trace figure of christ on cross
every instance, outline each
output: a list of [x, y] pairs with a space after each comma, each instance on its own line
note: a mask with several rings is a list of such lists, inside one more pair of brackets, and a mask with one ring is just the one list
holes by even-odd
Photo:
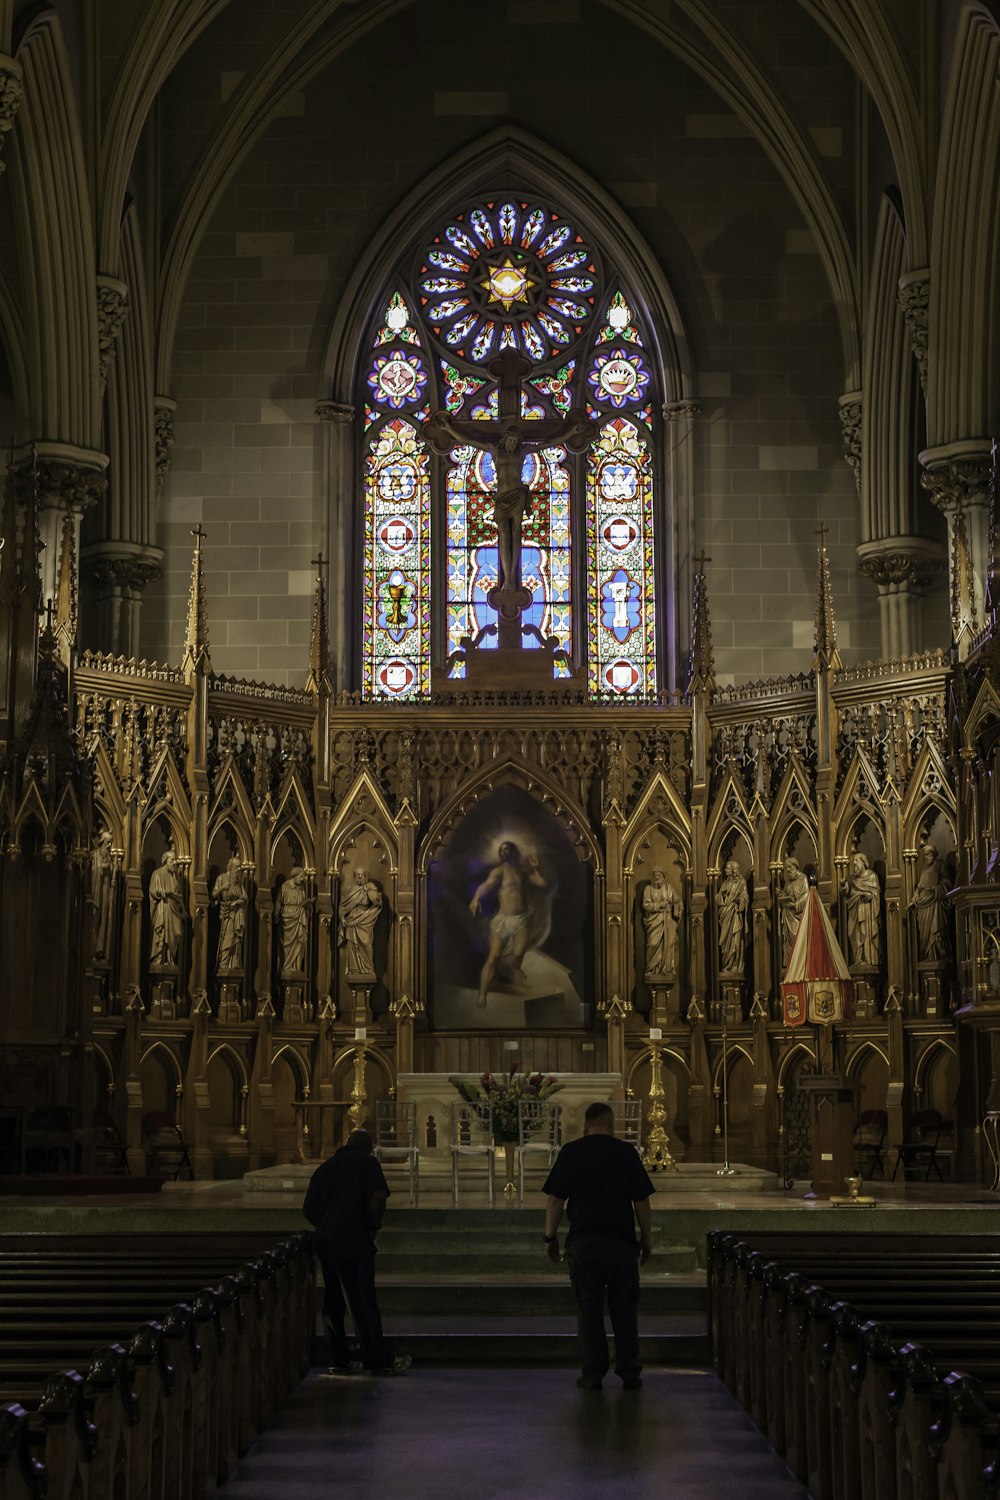
[[562, 444], [576, 453], [585, 450], [593, 439], [597, 427], [580, 408], [573, 408], [564, 419], [523, 419], [521, 415], [521, 382], [534, 368], [529, 360], [509, 348], [491, 361], [486, 370], [499, 384], [498, 420], [457, 420], [444, 410], [436, 412], [423, 424], [422, 435], [435, 452], [445, 456], [456, 446], [471, 446], [493, 455], [496, 477], [494, 517], [497, 528], [501, 576], [498, 588], [490, 593], [489, 602], [504, 619], [515, 620], [530, 603], [530, 595], [520, 584], [521, 532], [524, 515], [530, 514], [531, 496], [521, 477], [525, 453]]

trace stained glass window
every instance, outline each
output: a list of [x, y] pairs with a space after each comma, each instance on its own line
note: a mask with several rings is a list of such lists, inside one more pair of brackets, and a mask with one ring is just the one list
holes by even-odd
[[364, 638], [366, 691], [376, 696], [402, 699], [430, 691], [430, 598], [429, 587], [430, 493], [427, 454], [414, 426], [400, 417], [387, 422], [371, 442], [365, 464], [365, 623]]
[[437, 339], [463, 359], [482, 365], [504, 348], [515, 348], [537, 364], [558, 357], [579, 340], [594, 313], [599, 282], [598, 259], [582, 234], [559, 213], [522, 199], [488, 201], [455, 215], [425, 249], [417, 272], [422, 314]]
[[[518, 195], [501, 195], [464, 207], [440, 224], [383, 302], [359, 376], [364, 413], [365, 573], [364, 680], [368, 694], [404, 698], [430, 691], [432, 664], [459, 678], [463, 640], [495, 650], [497, 616], [488, 599], [500, 572], [494, 508], [496, 473], [493, 456], [470, 443], [468, 429], [423, 441], [420, 428], [440, 408], [457, 424], [498, 420], [497, 354], [513, 349], [531, 364], [521, 376], [522, 441], [529, 440], [532, 421], [590, 418], [595, 436], [587, 453], [573, 452], [574, 434], [552, 431], [550, 447], [526, 453], [521, 476], [532, 501], [521, 523], [521, 580], [533, 598], [522, 618], [526, 650], [554, 636], [572, 666], [555, 665], [597, 694], [644, 696], [656, 693], [653, 503], [656, 468], [652, 416], [659, 399], [648, 331], [633, 296], [605, 281], [601, 257], [584, 229], [555, 207]], [[443, 588], [431, 607], [432, 561]]]
[[[493, 512], [496, 475], [492, 455], [469, 445], [454, 449], [446, 480], [448, 543], [447, 568], [447, 629], [449, 654], [457, 650], [466, 636], [474, 640], [496, 624], [496, 612], [488, 603], [489, 592], [498, 585], [499, 567], [497, 533]], [[531, 510], [522, 523], [521, 577], [523, 585], [532, 593], [532, 603], [521, 618], [528, 629], [523, 642], [530, 649], [540, 646], [539, 636], [555, 635], [568, 654], [573, 653], [570, 506], [570, 478], [562, 447], [526, 454], [521, 476], [531, 495]], [[495, 633], [482, 636], [481, 647], [492, 650], [497, 644]], [[462, 675], [459, 665], [453, 675]]]
[[654, 561], [652, 518], [652, 484], [649, 446], [637, 425], [622, 416], [605, 423], [589, 455], [587, 487], [588, 580], [591, 593], [588, 643], [590, 691], [626, 695], [651, 695], [655, 690]]

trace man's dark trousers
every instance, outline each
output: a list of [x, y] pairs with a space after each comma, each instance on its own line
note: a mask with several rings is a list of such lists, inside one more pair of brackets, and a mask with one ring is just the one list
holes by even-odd
[[573, 1236], [567, 1246], [570, 1276], [577, 1303], [577, 1322], [583, 1378], [601, 1380], [607, 1371], [609, 1362], [604, 1316], [605, 1295], [615, 1340], [615, 1372], [625, 1381], [637, 1379], [640, 1373], [638, 1325], [639, 1279], [638, 1246], [597, 1234]]
[[381, 1317], [375, 1292], [375, 1252], [373, 1246], [369, 1253], [363, 1252], [348, 1258], [321, 1258], [325, 1288], [323, 1310], [323, 1320], [329, 1342], [331, 1366], [346, 1367], [353, 1358], [345, 1330], [345, 1312], [350, 1309], [362, 1361], [368, 1369], [383, 1369], [392, 1362], [384, 1341]]

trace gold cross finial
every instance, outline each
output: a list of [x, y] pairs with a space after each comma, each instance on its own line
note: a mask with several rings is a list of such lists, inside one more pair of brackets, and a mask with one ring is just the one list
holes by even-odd
[[821, 522], [815, 534], [820, 538], [820, 547], [825, 546], [826, 537], [830, 530], [830, 529], [825, 522]]
[[322, 569], [329, 566], [329, 560], [324, 558], [322, 551], [319, 551], [316, 557], [311, 560], [311, 565], [317, 567], [322, 573]]
[[697, 573], [703, 574], [706, 563], [711, 562], [711, 557], [707, 555], [703, 548], [700, 553], [695, 556], [694, 561]]
[[199, 522], [194, 528], [191, 528], [191, 535], [196, 538], [196, 551], [200, 552], [203, 539], [207, 536], [207, 532], [204, 530]]

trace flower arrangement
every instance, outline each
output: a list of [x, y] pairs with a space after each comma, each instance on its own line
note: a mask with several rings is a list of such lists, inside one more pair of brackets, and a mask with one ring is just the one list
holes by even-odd
[[487, 1104], [492, 1106], [493, 1138], [496, 1144], [518, 1142], [518, 1105], [523, 1100], [533, 1101], [547, 1098], [563, 1087], [554, 1077], [535, 1072], [528, 1074], [518, 1071], [518, 1063], [514, 1061], [508, 1074], [484, 1073], [476, 1083], [456, 1076], [450, 1076], [449, 1081], [465, 1101], [474, 1105]]

